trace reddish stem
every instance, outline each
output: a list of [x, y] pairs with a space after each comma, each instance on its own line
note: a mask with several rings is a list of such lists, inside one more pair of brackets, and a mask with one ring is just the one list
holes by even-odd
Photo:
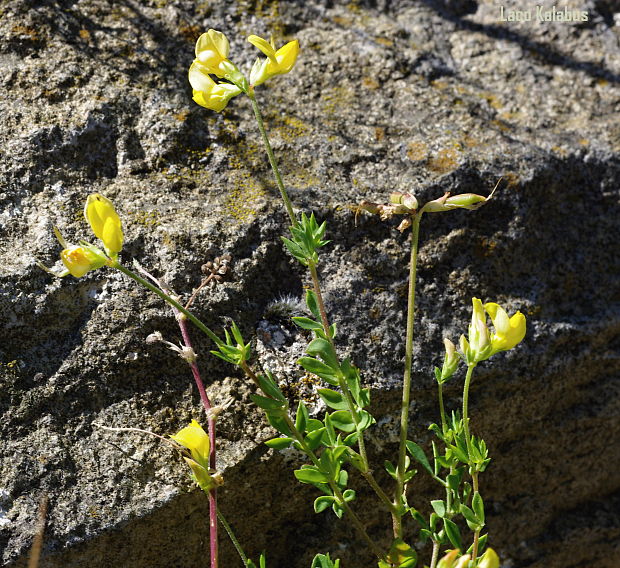
[[[208, 432], [210, 443], [209, 465], [211, 470], [216, 470], [216, 420], [211, 410], [212, 406], [205, 389], [196, 361], [195, 360], [190, 363], [190, 367], [208, 418]], [[211, 489], [208, 494], [209, 504], [210, 534], [211, 568], [218, 568], [218, 563], [217, 508], [217, 496], [216, 489]], [[185, 347], [193, 350], [187, 326], [187, 320], [184, 314], [175, 310], [175, 314], [180, 328]]]

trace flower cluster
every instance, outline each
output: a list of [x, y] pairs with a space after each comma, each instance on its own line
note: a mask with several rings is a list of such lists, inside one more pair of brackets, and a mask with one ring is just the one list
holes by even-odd
[[111, 201], [102, 195], [96, 193], [88, 196], [84, 212], [85, 218], [89, 223], [95, 236], [101, 240], [104, 246], [104, 252], [98, 247], [83, 241], [78, 245], [68, 244], [58, 228], [54, 226], [54, 232], [63, 249], [60, 254], [61, 260], [65, 267], [65, 271], [55, 272], [38, 262], [40, 267], [57, 277], [63, 277], [70, 274], [78, 278], [83, 276], [88, 272], [106, 265], [112, 266], [116, 261], [123, 245], [123, 233], [120, 219]]
[[[492, 302], [484, 304], [477, 298], [472, 298], [473, 308], [472, 317], [467, 339], [463, 334], [460, 339], [460, 345], [461, 351], [468, 365], [476, 364], [489, 358], [498, 352], [512, 349], [523, 340], [526, 332], [526, 318], [520, 311], [509, 317], [504, 309], [497, 304]], [[486, 318], [487, 314], [491, 319], [495, 332], [490, 331], [487, 325]]]
[[[248, 41], [266, 55], [267, 59], [257, 59], [251, 70], [249, 82], [237, 67], [228, 58], [230, 48], [228, 38], [221, 32], [211, 29], [198, 38], [195, 49], [196, 57], [189, 69], [189, 81], [193, 90], [193, 100], [199, 105], [217, 112], [222, 111], [233, 97], [243, 92], [247, 94], [253, 87], [262, 83], [274, 76], [287, 73], [294, 67], [299, 51], [299, 42], [295, 39], [277, 50], [273, 41], [269, 42], [255, 35], [248, 36]], [[218, 81], [214, 80], [212, 76], [216, 77]]]

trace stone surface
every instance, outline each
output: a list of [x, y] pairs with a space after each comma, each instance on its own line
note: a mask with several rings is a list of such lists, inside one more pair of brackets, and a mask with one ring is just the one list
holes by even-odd
[[[25, 566], [42, 495], [50, 498], [42, 567], [206, 567], [206, 500], [190, 487], [182, 461], [153, 437], [104, 431], [93, 424], [145, 428], [165, 436], [199, 415], [199, 399], [188, 371], [174, 353], [143, 341], [155, 329], [177, 342], [178, 331], [166, 306], [119, 274], [103, 269], [80, 279], [55, 280], [35, 266], [35, 257], [50, 265], [58, 258], [52, 223], [74, 242], [89, 235], [80, 212], [87, 194], [98, 191], [115, 200], [127, 234], [122, 261], [136, 259], [186, 296], [200, 281], [200, 264], [226, 251], [234, 256], [234, 279], [199, 297], [195, 311], [214, 330], [234, 316], [247, 336], [256, 335], [261, 361], [277, 366], [291, 393], [313, 394], [293, 365], [305, 338], [286, 321], [309, 281], [278, 243], [287, 224], [247, 101], [237, 97], [220, 116], [194, 105], [186, 78], [196, 36], [210, 27], [223, 30], [231, 40], [231, 58], [248, 70], [256, 54], [245, 38], [250, 33], [300, 39], [303, 50], [295, 70], [258, 90], [267, 125], [295, 205], [327, 220], [330, 240], [320, 266], [329, 309], [340, 330], [339, 348], [363, 368], [379, 424], [369, 433], [369, 447], [377, 465], [394, 453], [401, 364], [409, 240], [390, 222], [354, 212], [361, 199], [384, 201], [391, 190], [412, 191], [423, 201], [448, 191], [488, 193], [502, 176], [498, 195], [480, 211], [429, 216], [423, 220], [419, 278], [412, 437], [428, 442], [427, 425], [438, 419], [431, 370], [439, 361], [443, 334], [456, 339], [466, 328], [472, 294], [528, 314], [528, 336], [521, 347], [484, 365], [473, 384], [471, 413], [475, 431], [486, 437], [494, 460], [482, 479], [492, 543], [507, 567], [614, 567], [620, 564], [619, 380], [618, 201], [620, 174], [620, 13], [612, 0], [567, 2], [590, 16], [587, 22], [500, 22], [496, 3], [444, 1], [225, 2], [84, 0], [52, 2], [1, 1], [0, 63], [3, 85], [0, 178], [0, 317], [2, 322], [0, 404], [0, 553], [4, 566]], [[219, 500], [252, 556], [266, 548], [272, 566], [307, 567], [314, 552], [329, 551], [349, 568], [374, 565], [358, 536], [328, 515], [316, 516], [310, 507], [315, 492], [292, 481], [298, 456], [273, 452], [260, 443], [273, 434], [249, 400], [251, 389], [233, 370], [208, 355], [209, 343], [194, 333], [202, 370], [214, 401], [234, 400], [219, 424], [219, 461], [227, 482]], [[387, 543], [390, 522], [358, 480], [358, 512], [377, 541]], [[419, 506], [438, 492], [420, 473], [410, 501]], [[449, 407], [458, 408], [462, 376], [448, 389]], [[239, 565], [223, 537], [222, 566]]]

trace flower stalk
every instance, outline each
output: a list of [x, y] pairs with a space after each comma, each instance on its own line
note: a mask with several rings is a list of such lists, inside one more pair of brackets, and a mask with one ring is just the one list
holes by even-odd
[[[410, 400], [413, 345], [415, 306], [415, 291], [419, 235], [419, 227], [422, 213], [411, 215], [411, 228], [412, 226], [410, 261], [409, 267], [408, 304], [406, 330], [405, 353], [405, 364], [401, 408], [400, 436], [395, 497], [394, 504], [398, 511], [402, 511], [402, 505], [405, 489], [406, 449]], [[402, 513], [393, 514], [393, 529], [395, 538], [402, 538]]]

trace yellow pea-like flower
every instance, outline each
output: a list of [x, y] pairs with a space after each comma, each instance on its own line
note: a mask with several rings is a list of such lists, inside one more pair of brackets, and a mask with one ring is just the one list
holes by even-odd
[[70, 274], [78, 278], [83, 276], [90, 271], [101, 267], [105, 265], [107, 261], [105, 257], [95, 252], [86, 246], [72, 246], [63, 250], [60, 255], [63, 263]]
[[207, 32], [202, 34], [198, 39], [195, 48], [196, 59], [203, 67], [208, 74], [213, 74], [219, 77], [223, 77], [226, 71], [220, 64], [228, 60], [229, 50], [229, 42], [226, 36], [221, 32], [210, 28]]
[[227, 83], [221, 83], [217, 84], [209, 75], [208, 68], [196, 59], [189, 68], [189, 81], [193, 90], [193, 100], [199, 105], [217, 112], [221, 112], [226, 106], [231, 98], [241, 93], [241, 89], [235, 85]]
[[250, 35], [247, 40], [268, 57], [265, 60], [257, 59], [251, 70], [250, 77], [250, 83], [255, 86], [276, 75], [285, 74], [291, 71], [295, 63], [299, 53], [299, 44], [298, 40], [292, 40], [276, 51], [274, 41], [269, 42], [258, 36], [254, 35]]
[[100, 194], [96, 193], [88, 196], [84, 212], [85, 216], [91, 227], [95, 235], [103, 242], [106, 252], [114, 257], [121, 251], [123, 243], [123, 233], [120, 219], [111, 201]]
[[58, 228], [54, 226], [54, 232], [56, 237], [63, 248], [60, 257], [66, 269], [61, 272], [57, 272], [47, 267], [40, 262], [37, 262], [38, 266], [47, 272], [57, 277], [64, 277], [70, 274], [78, 278], [83, 276], [88, 272], [99, 268], [109, 263], [109, 261], [104, 252], [94, 246], [83, 242], [80, 246], [68, 244]]
[[503, 308], [492, 302], [484, 304], [484, 308], [491, 318], [495, 331], [491, 336], [492, 354], [502, 351], [511, 349], [521, 342], [525, 336], [526, 330], [526, 317], [518, 310], [513, 316], [509, 317]]
[[[192, 420], [189, 426], [185, 427], [176, 434], [171, 436], [172, 439], [189, 450], [194, 461], [205, 470], [209, 469], [210, 440], [208, 435], [196, 420]], [[188, 459], [188, 463], [193, 470], [195, 469], [189, 461]]]

